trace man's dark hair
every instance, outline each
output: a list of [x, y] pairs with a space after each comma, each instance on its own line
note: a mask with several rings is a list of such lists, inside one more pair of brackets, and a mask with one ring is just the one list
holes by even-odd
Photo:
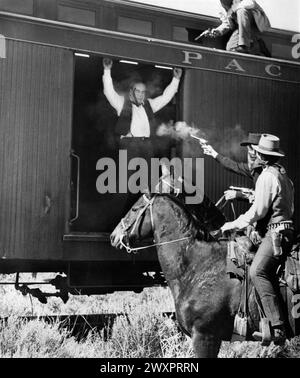
[[143, 84], [146, 88], [146, 85], [143, 81], [139, 80], [133, 80], [135, 81], [131, 81], [129, 85], [129, 89], [133, 90], [135, 86], [135, 85], [139, 84]]
[[231, 8], [233, 1], [234, 0], [220, 0], [220, 2], [224, 9], [225, 8], [226, 10], [227, 11]]
[[260, 157], [263, 163], [267, 165], [273, 165], [277, 163], [280, 159], [280, 157], [278, 156], [267, 155], [260, 153]]

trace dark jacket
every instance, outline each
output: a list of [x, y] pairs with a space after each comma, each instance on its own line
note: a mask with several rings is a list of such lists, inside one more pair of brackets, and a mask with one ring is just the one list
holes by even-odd
[[250, 169], [247, 163], [243, 162], [237, 162], [231, 159], [220, 154], [218, 154], [216, 158], [217, 161], [225, 168], [230, 171], [235, 173], [249, 178], [249, 179], [253, 180], [254, 185], [255, 185], [258, 178], [262, 171], [262, 165], [256, 162], [251, 170]]

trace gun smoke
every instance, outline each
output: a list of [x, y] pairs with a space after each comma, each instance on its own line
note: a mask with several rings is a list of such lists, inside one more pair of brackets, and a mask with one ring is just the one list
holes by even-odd
[[247, 138], [247, 133], [242, 129], [241, 125], [238, 124], [230, 128], [228, 127], [223, 129], [215, 127], [200, 128], [194, 125], [189, 125], [183, 121], [175, 122], [171, 122], [159, 126], [157, 130], [157, 136], [166, 136], [179, 141], [184, 141], [184, 143], [188, 143], [192, 155], [199, 155], [202, 151], [198, 143], [191, 135], [201, 138], [206, 139], [211, 146], [218, 152], [226, 156], [237, 159], [245, 159], [246, 150], [240, 146], [241, 141]]

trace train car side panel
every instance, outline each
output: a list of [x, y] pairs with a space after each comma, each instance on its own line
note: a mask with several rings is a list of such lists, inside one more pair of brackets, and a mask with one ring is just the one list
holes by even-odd
[[58, 259], [62, 257], [62, 236], [68, 216], [68, 209], [70, 166], [70, 155], [73, 74], [73, 54], [68, 50], [8, 40], [7, 45], [7, 59], [0, 59], [0, 78], [1, 100], [0, 116], [1, 170], [0, 199], [1, 206], [0, 217], [1, 228], [0, 235], [1, 244], [0, 253], [2, 258], [35, 259]]

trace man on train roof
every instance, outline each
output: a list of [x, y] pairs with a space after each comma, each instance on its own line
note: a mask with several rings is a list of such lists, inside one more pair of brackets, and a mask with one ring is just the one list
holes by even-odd
[[252, 0], [219, 0], [224, 10], [220, 17], [222, 24], [216, 28], [205, 31], [202, 35], [215, 38], [226, 34], [232, 31], [232, 34], [227, 43], [226, 50], [242, 53], [249, 53], [261, 55], [270, 55], [261, 37], [261, 33], [269, 29], [270, 27], [270, 22], [264, 11], [256, 1]]

